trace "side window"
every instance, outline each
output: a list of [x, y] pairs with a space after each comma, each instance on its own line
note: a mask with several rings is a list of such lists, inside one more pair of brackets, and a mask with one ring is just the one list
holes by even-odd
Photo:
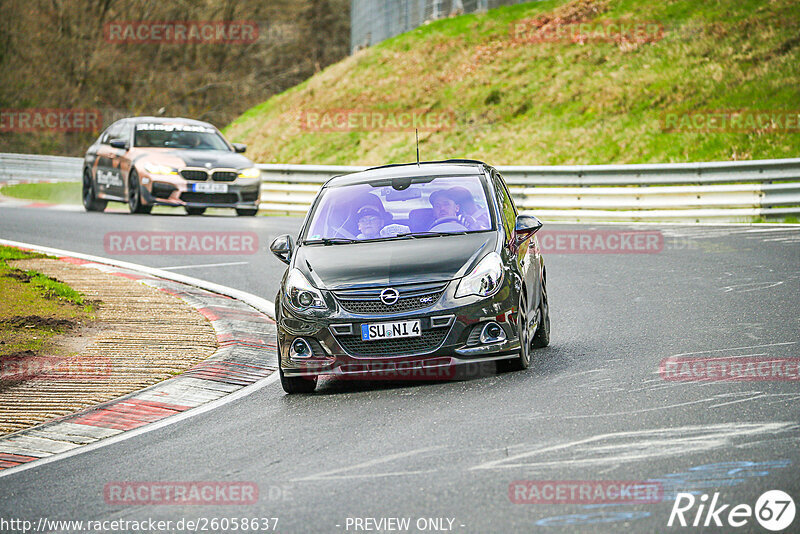
[[101, 139], [101, 143], [107, 145], [112, 140], [118, 138], [122, 126], [122, 122], [113, 124], [106, 130]]
[[500, 208], [502, 220], [508, 236], [511, 235], [515, 227], [516, 215], [517, 215], [515, 207], [508, 191], [503, 181], [497, 173], [493, 173], [494, 182], [497, 198], [498, 205]]
[[107, 145], [111, 139], [111, 135], [110, 135], [113, 128], [113, 125], [108, 128], [101, 134], [100, 141], [101, 144]]
[[128, 142], [130, 146], [131, 137], [130, 126], [127, 122], [122, 122], [120, 126], [118, 133], [116, 133], [117, 138], [127, 142]]

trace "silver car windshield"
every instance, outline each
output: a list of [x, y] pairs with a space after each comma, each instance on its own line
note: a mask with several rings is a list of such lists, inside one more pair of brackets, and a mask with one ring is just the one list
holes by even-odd
[[494, 229], [483, 183], [477, 175], [466, 176], [415, 177], [403, 183], [402, 179], [395, 179], [392, 185], [386, 185], [386, 180], [374, 184], [366, 183], [327, 188], [312, 214], [304, 241], [309, 244], [317, 241], [332, 243], [459, 234], [484, 231]]
[[168, 124], [137, 124], [135, 133], [134, 146], [139, 147], [208, 150], [219, 150], [230, 151], [231, 149], [217, 131], [212, 128], [190, 125]]

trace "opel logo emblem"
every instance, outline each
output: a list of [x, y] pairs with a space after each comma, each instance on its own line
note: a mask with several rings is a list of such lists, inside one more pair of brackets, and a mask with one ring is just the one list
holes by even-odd
[[396, 303], [399, 299], [399, 293], [396, 289], [392, 288], [386, 288], [381, 292], [380, 297], [381, 301], [386, 305], [392, 305]]

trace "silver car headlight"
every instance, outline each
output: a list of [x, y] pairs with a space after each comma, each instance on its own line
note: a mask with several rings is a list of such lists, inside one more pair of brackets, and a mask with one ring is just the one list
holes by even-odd
[[297, 311], [303, 311], [311, 309], [323, 309], [327, 308], [323, 297], [320, 291], [309, 283], [304, 275], [297, 269], [292, 269], [287, 278], [285, 286], [285, 292], [287, 300], [291, 307]]
[[502, 259], [497, 252], [492, 252], [484, 257], [472, 270], [470, 273], [461, 279], [456, 290], [455, 297], [458, 298], [473, 295], [488, 297], [494, 295], [501, 287], [504, 276], [504, 271]]

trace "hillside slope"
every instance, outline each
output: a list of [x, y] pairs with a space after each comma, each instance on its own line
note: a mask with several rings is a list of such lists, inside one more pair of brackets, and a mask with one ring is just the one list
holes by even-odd
[[[498, 164], [579, 164], [669, 162], [792, 157], [800, 155], [800, 132], [795, 118], [800, 106], [800, 7], [795, 0], [715, 0], [701, 3], [694, 0], [547, 0], [437, 21], [374, 46], [331, 66], [301, 84], [247, 111], [225, 129], [233, 140], [250, 144], [248, 155], [261, 162], [337, 164], [373, 164], [414, 160], [413, 128], [401, 131], [364, 127], [342, 131], [316, 131], [321, 125], [330, 127], [333, 110], [377, 111], [384, 120], [398, 119], [399, 113], [412, 111], [449, 116], [442, 131], [420, 131], [421, 158], [472, 157]], [[666, 131], [665, 117], [684, 119], [687, 112], [719, 110], [795, 110], [794, 130], [745, 127], [741, 133]], [[659, 25], [652, 38], [634, 39], [611, 33], [579, 43], [562, 37], [574, 28], [567, 23], [591, 21], [592, 32], [615, 21]], [[355, 123], [364, 116], [345, 116]]]

